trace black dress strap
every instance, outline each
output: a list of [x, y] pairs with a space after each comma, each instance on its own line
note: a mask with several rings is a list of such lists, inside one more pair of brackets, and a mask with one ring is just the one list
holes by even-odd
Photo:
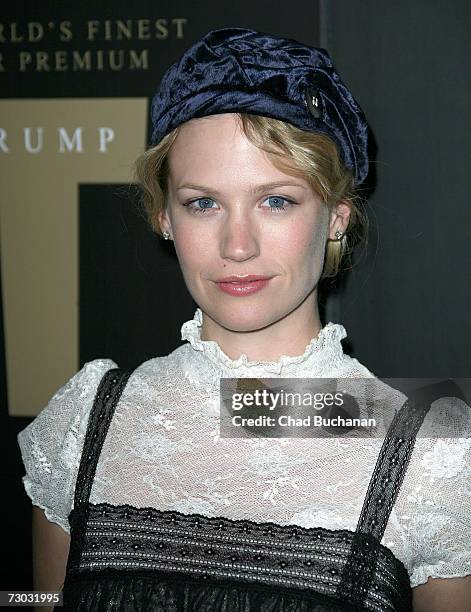
[[371, 478], [357, 526], [357, 532], [373, 535], [377, 540], [381, 541], [393, 506], [397, 497], [411, 457], [417, 434], [433, 402], [443, 397], [458, 397], [464, 401], [466, 399], [461, 389], [452, 381], [448, 379], [425, 385], [409, 393], [408, 398], [399, 411], [394, 416], [384, 440]]
[[66, 571], [68, 576], [71, 566], [78, 561], [82, 554], [85, 535], [85, 529], [90, 512], [89, 499], [98, 461], [106, 435], [120, 397], [133, 370], [126, 370], [114, 368], [105, 373], [98, 387], [89, 418], [75, 487], [74, 506], [69, 516], [70, 532], [71, 537], [69, 554]]
[[[427, 385], [410, 394], [406, 401], [395, 414], [386, 434], [372, 474], [358, 522], [350, 553], [344, 568], [339, 594], [349, 589], [356, 593], [356, 603], [361, 606], [372, 581], [377, 559], [377, 544], [381, 542], [388, 520], [406, 473], [415, 443], [417, 434], [433, 402], [440, 397], [452, 395], [460, 395], [455, 387], [445, 383]], [[359, 580], [358, 566], [364, 569]]]
[[391, 423], [382, 445], [367, 491], [357, 526], [356, 532], [370, 534], [381, 541], [393, 506], [397, 497], [409, 463], [415, 443], [417, 433], [430, 407], [430, 404], [418, 403], [409, 398], [396, 413]]
[[98, 461], [110, 424], [120, 397], [133, 370], [125, 370], [118, 368], [114, 368], [105, 373], [97, 389], [92, 409], [89, 418], [75, 489], [74, 504], [75, 508], [88, 503]]

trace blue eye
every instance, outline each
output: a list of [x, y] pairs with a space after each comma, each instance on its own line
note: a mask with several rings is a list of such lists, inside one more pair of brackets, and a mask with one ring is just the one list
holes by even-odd
[[[214, 208], [215, 200], [208, 197], [202, 197], [186, 202], [184, 205], [193, 213], [198, 214], [203, 213]], [[269, 196], [263, 201], [269, 203], [269, 208], [270, 212], [281, 212], [286, 210], [286, 205], [292, 206], [296, 203], [283, 196]]]
[[293, 205], [295, 203], [290, 200], [282, 196], [270, 196], [264, 201], [268, 201], [270, 205], [270, 212], [279, 212], [285, 210], [285, 204]]
[[[185, 204], [192, 212], [197, 213], [204, 213], [212, 208], [211, 204], [215, 203], [213, 199], [204, 197], [206, 198], [198, 198], [189, 202]], [[193, 204], [202, 205], [201, 207], [194, 207]]]

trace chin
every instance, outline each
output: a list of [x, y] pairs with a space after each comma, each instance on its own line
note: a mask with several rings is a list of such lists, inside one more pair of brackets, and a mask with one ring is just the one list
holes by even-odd
[[251, 301], [244, 299], [245, 304], [226, 304], [217, 306], [213, 303], [207, 308], [202, 310], [217, 323], [222, 327], [231, 331], [238, 332], [246, 332], [255, 331], [266, 327], [280, 319], [284, 315], [271, 310], [268, 304], [255, 304], [253, 300]]

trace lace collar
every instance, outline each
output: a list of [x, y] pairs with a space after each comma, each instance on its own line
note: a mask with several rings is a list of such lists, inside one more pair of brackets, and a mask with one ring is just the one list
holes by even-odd
[[182, 325], [181, 330], [181, 338], [188, 341], [194, 356], [196, 352], [211, 362], [218, 375], [227, 377], [260, 376], [274, 374], [287, 377], [320, 376], [328, 377], [334, 371], [337, 364], [344, 356], [341, 340], [347, 336], [345, 328], [341, 325], [330, 322], [322, 328], [317, 336], [311, 339], [302, 354], [294, 356], [283, 355], [276, 361], [249, 361], [246, 354], [242, 354], [238, 359], [234, 360], [224, 353], [216, 341], [202, 340], [201, 333], [203, 318], [201, 309], [197, 308], [193, 318]]

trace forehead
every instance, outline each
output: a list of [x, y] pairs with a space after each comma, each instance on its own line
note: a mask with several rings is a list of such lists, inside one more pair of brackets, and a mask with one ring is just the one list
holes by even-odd
[[261, 179], [273, 181], [292, 176], [275, 167], [266, 152], [254, 145], [244, 133], [238, 115], [226, 113], [192, 120], [182, 125], [169, 154], [170, 179], [174, 181], [181, 182], [201, 181], [202, 176], [209, 182], [218, 184], [232, 182], [242, 183], [257, 182]]

